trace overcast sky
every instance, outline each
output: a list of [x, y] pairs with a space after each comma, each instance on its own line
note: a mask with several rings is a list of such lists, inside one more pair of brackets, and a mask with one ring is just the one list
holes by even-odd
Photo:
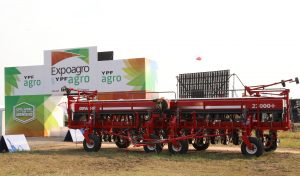
[[[228, 69], [239, 76], [246, 85], [264, 84], [300, 76], [299, 64], [300, 54], [300, 2], [296, 0], [253, 0], [249, 1], [237, 0], [106, 0], [0, 0], [0, 50], [1, 54], [0, 79], [0, 105], [4, 105], [4, 67], [16, 66], [43, 65], [43, 50], [92, 46], [97, 46], [99, 51], [114, 50], [115, 59], [122, 59], [138, 57], [145, 57], [156, 61], [159, 67], [158, 74], [157, 90], [176, 90], [176, 76], [180, 73], [210, 71]], [[293, 98], [300, 98], [300, 91], [299, 86], [290, 86]], [[195, 61], [200, 56], [203, 61]]]

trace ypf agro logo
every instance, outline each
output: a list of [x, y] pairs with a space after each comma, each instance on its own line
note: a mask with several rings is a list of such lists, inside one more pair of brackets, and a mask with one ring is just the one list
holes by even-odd
[[34, 120], [35, 120], [35, 106], [25, 102], [23, 102], [19, 104], [14, 106], [13, 109], [13, 114], [14, 114], [13, 118], [14, 120], [23, 124], [29, 123], [30, 122]]

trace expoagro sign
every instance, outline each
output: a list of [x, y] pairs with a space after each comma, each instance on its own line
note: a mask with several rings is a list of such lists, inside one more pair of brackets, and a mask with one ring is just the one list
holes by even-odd
[[97, 63], [97, 47], [89, 47], [87, 48], [66, 49], [60, 50], [49, 50], [44, 52], [45, 58], [45, 63], [50, 69], [51, 88], [50, 93], [53, 94], [61, 94], [63, 90], [62, 89], [64, 86], [86, 90], [90, 90], [92, 81], [92, 75], [93, 77], [91, 66]]
[[61, 88], [65, 86], [83, 90], [96, 90], [100, 92], [127, 91], [155, 91], [156, 73], [157, 68], [155, 62], [142, 58], [127, 59], [121, 60], [97, 61], [97, 51], [96, 47], [90, 47], [88, 48], [69, 49], [59, 50], [51, 50], [45, 51], [45, 63], [49, 68], [49, 74], [51, 82], [49, 94], [60, 94], [64, 93]]
[[72, 88], [83, 90], [97, 90], [103, 99], [116, 99], [123, 98], [127, 92], [140, 91], [142, 95], [137, 98], [146, 98], [146, 91], [155, 91], [156, 73], [157, 66], [154, 62], [144, 58], [139, 58], [119, 60], [98, 61], [97, 54], [97, 47], [84, 47], [78, 48], [47, 50], [44, 53], [44, 65], [37, 66], [9, 67], [5, 68], [5, 107], [6, 113], [5, 122], [7, 134], [13, 134], [22, 133], [28, 136], [56, 136], [62, 134], [62, 130], [67, 119], [66, 115], [65, 106], [66, 98], [62, 95], [65, 93], [63, 87], [66, 86]]

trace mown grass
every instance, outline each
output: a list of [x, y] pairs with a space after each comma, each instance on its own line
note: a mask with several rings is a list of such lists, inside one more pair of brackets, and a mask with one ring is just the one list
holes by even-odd
[[293, 132], [287, 131], [285, 132], [280, 132], [279, 131], [278, 136], [280, 140], [280, 144], [279, 145], [280, 147], [284, 147], [291, 148], [300, 149], [300, 132]]
[[[64, 149], [64, 143], [50, 140], [43, 144], [41, 143], [32, 147], [32, 151], [28, 152], [10, 153], [0, 153], [0, 175], [76, 175], [108, 175], [129, 176], [142, 175], [149, 176], [164, 175], [181, 176], [198, 175], [202, 176], [211, 175], [228, 175], [232, 176], [241, 175], [249, 175], [264, 176], [268, 175], [277, 176], [292, 176], [300, 174], [300, 154], [276, 152], [265, 153], [260, 157], [246, 157], [242, 155], [237, 146], [233, 146], [236, 150], [222, 151], [213, 150], [201, 151], [189, 150], [187, 154], [181, 155], [171, 155], [167, 150], [167, 146], [161, 154], [150, 153], [146, 153], [141, 149], [132, 148], [128, 149], [119, 149], [114, 147], [108, 148], [103, 148], [98, 152], [89, 153], [84, 151], [81, 144], [76, 145], [68, 143]], [[283, 132], [278, 134], [281, 140], [280, 148], [287, 147], [300, 148], [297, 144], [299, 133]]]
[[171, 155], [165, 150], [159, 154], [151, 153], [147, 154], [140, 150], [123, 150], [115, 148], [104, 148], [97, 152], [88, 153], [83, 151], [81, 147], [76, 149], [45, 150], [17, 153], [4, 153], [0, 154], [0, 175], [116, 175], [125, 176], [144, 175], [148, 176], [157, 175], [170, 175], [174, 176], [189, 175], [228, 175], [232, 176], [239, 175], [297, 175], [300, 171], [300, 154], [278, 153], [266, 153], [262, 156], [258, 158], [254, 157], [246, 157], [238, 152], [224, 152], [206, 151], [198, 152], [193, 150], [184, 155]]
[[300, 149], [300, 139], [284, 138], [280, 138], [279, 148], [280, 146], [280, 148], [284, 147], [287, 148]]
[[286, 131], [281, 131], [283, 132], [279, 132], [278, 135], [280, 138], [286, 138], [295, 139], [299, 139], [300, 141], [300, 132], [296, 132]]

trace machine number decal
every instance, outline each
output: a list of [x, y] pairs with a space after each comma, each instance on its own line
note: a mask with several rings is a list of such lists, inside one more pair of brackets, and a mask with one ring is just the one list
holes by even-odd
[[259, 107], [260, 108], [266, 109], [275, 108], [275, 105], [273, 104], [252, 104], [252, 109], [255, 109]]

